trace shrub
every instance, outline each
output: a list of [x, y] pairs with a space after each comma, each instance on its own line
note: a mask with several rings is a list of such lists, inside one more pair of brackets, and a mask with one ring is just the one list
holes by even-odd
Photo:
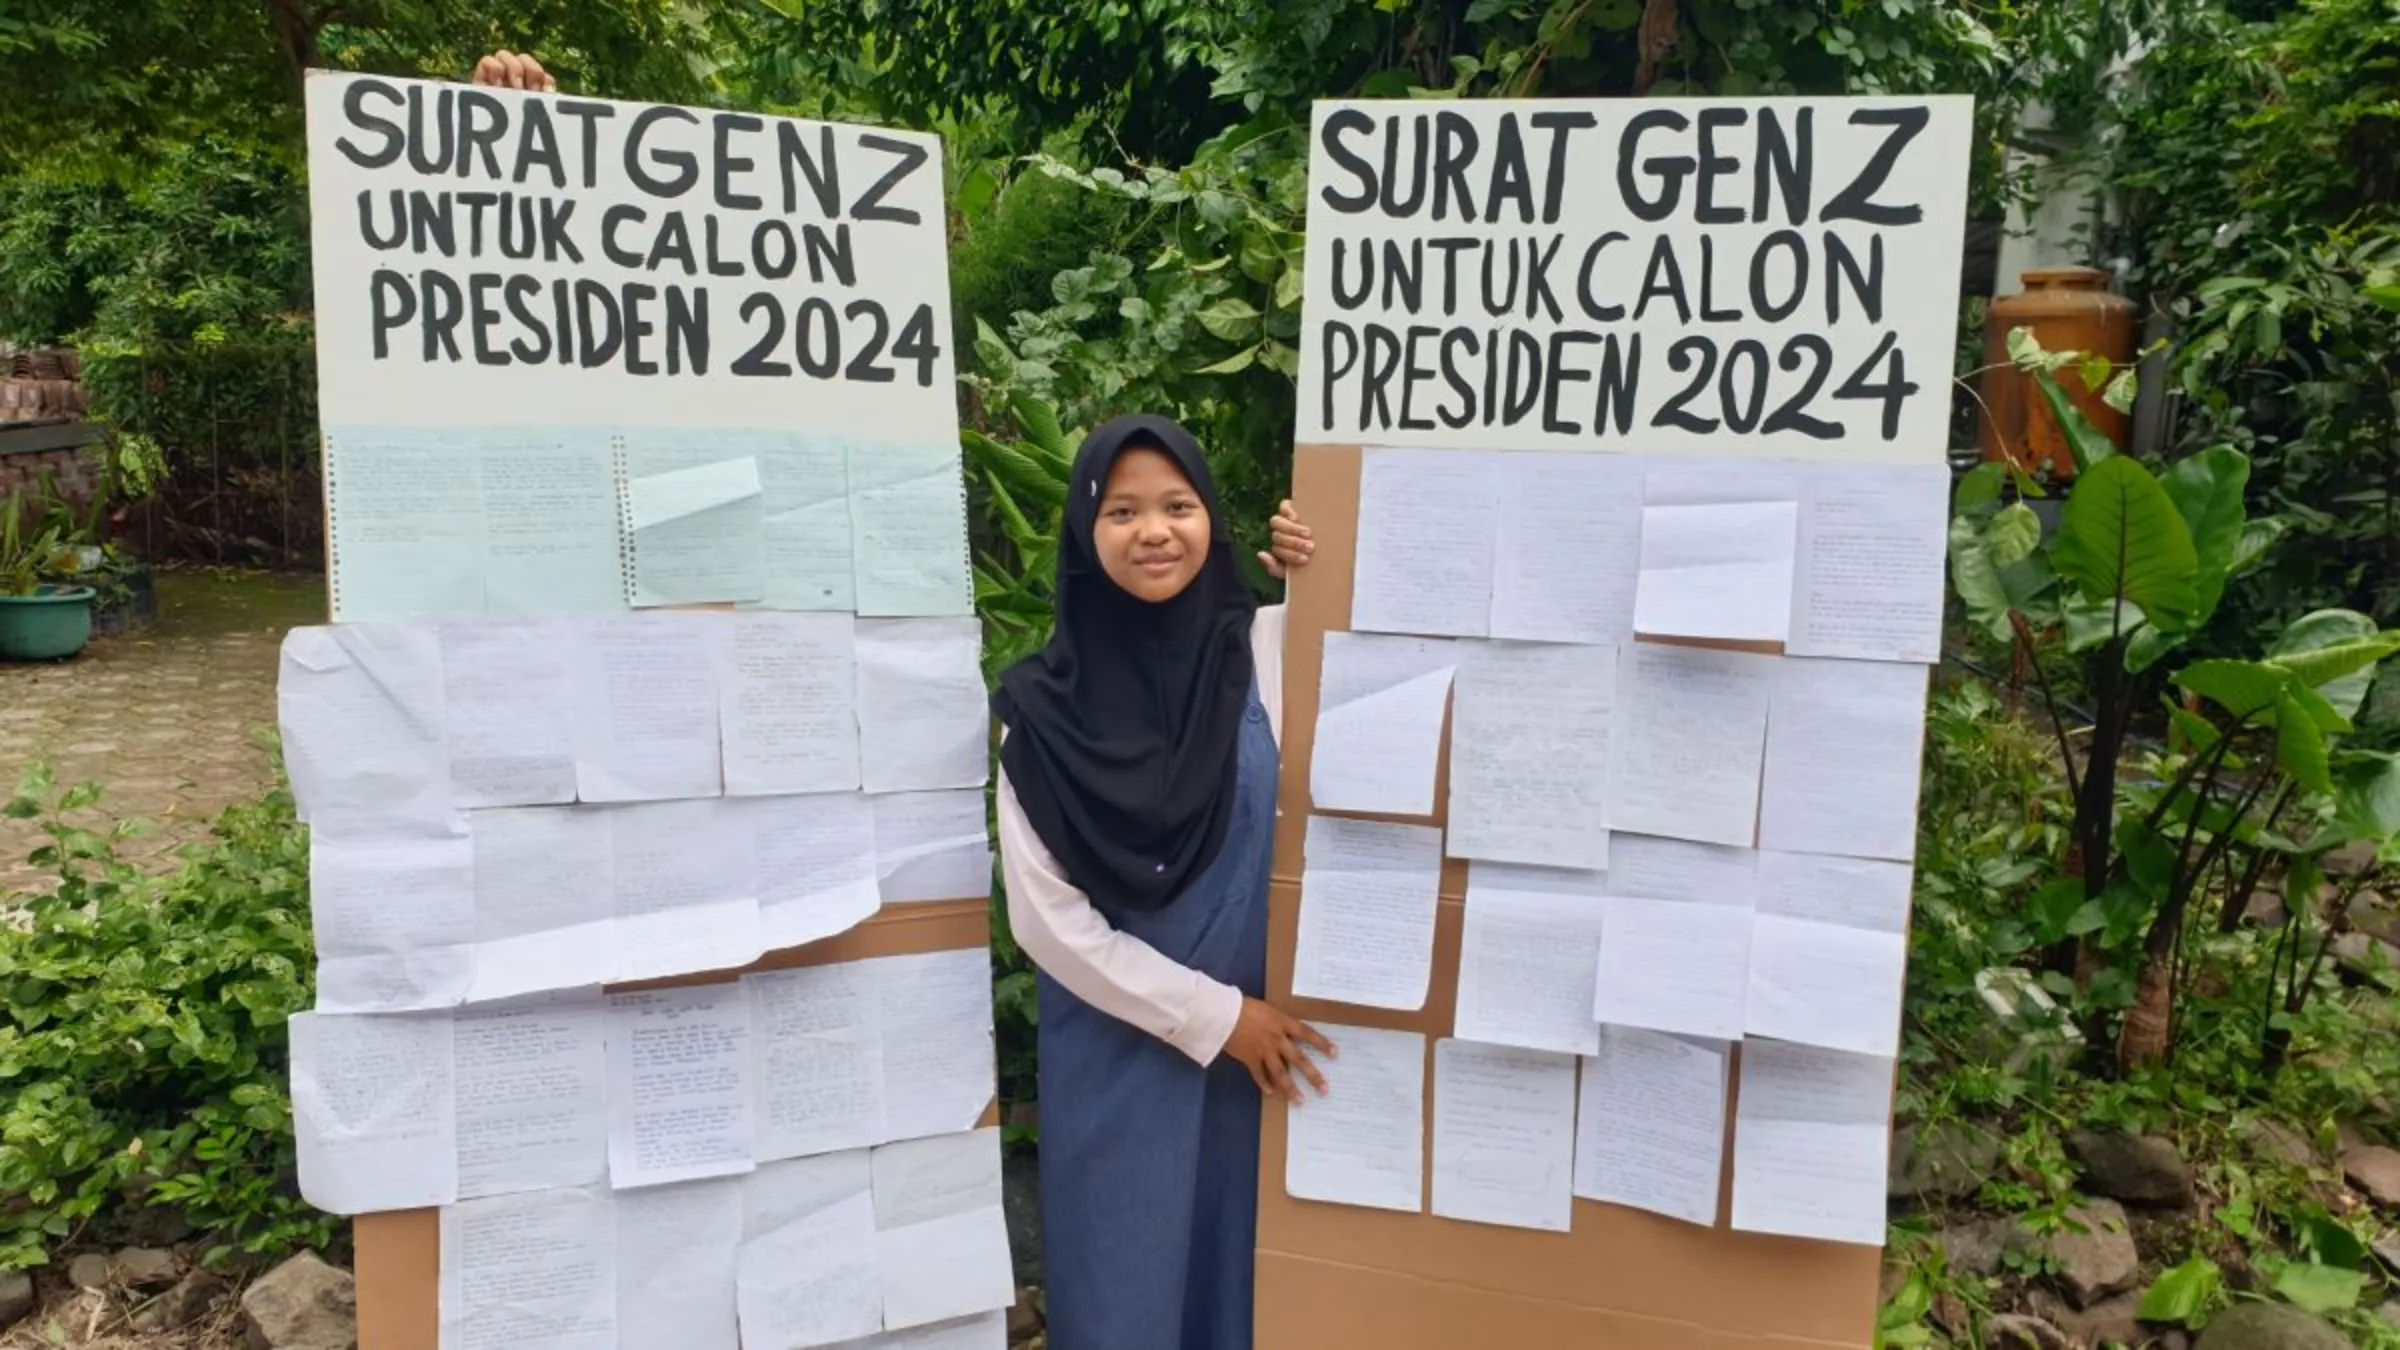
[[219, 1261], [238, 1252], [264, 1256], [328, 1240], [336, 1222], [298, 1197], [288, 1092], [287, 1018], [312, 1003], [313, 956], [307, 905], [307, 842], [285, 790], [223, 812], [207, 842], [187, 848], [171, 876], [147, 877], [114, 855], [115, 841], [140, 829], [127, 821], [102, 834], [67, 822], [99, 800], [100, 789], [88, 783], [53, 794], [47, 771], [31, 768], [4, 809], [12, 819], [41, 819], [47, 841], [31, 856], [59, 879], [54, 892], [14, 897], [23, 921], [0, 925], [0, 1269], [40, 1265], [107, 1210], [150, 1206], [173, 1209], [215, 1238], [205, 1257]]

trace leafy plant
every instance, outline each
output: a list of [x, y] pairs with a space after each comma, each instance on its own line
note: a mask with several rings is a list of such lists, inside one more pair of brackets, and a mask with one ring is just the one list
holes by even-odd
[[21, 922], [0, 923], [0, 1269], [38, 1265], [113, 1207], [168, 1207], [212, 1235], [211, 1259], [239, 1252], [268, 1255], [329, 1240], [336, 1221], [303, 1203], [295, 1186], [285, 1022], [312, 1000], [306, 837], [283, 790], [225, 812], [171, 876], [148, 877], [114, 855], [115, 842], [142, 830], [132, 821], [97, 832], [70, 821], [101, 803], [96, 784], [55, 791], [49, 772], [36, 765], [1, 809], [11, 819], [39, 820], [45, 841], [31, 857], [57, 877], [55, 889], [14, 896]]
[[[2247, 457], [2226, 446], [2191, 455], [2159, 472], [2115, 450], [2065, 397], [2051, 371], [2058, 363], [2020, 333], [2010, 343], [2061, 427], [2079, 470], [2054, 532], [2045, 532], [2025, 499], [2040, 489], [2020, 473], [2013, 482], [2021, 499], [2002, 504], [2008, 471], [1988, 464], [1962, 482], [1951, 530], [1952, 577], [1972, 623], [2003, 643], [2040, 684], [2075, 813], [2062, 877], [2031, 897], [2028, 918], [2057, 975], [2077, 974], [2103, 1004], [2123, 1010], [2117, 1057], [2127, 1069], [2156, 1062], [2170, 1052], [2187, 914], [2210, 880], [2243, 896], [2275, 857], [2318, 857], [2362, 829], [2383, 840], [2397, 826], [2365, 761], [2338, 747], [2378, 662], [2400, 648], [2400, 636], [2351, 611], [2326, 611], [2292, 624], [2259, 659], [2193, 661], [2165, 681], [2182, 695], [2160, 708], [2172, 736], [2160, 753], [2131, 757], [2134, 723], [2159, 687], [2154, 670], [2208, 624], [2232, 582], [2258, 564], [2278, 527], [2246, 516]], [[2077, 659], [2093, 722], [2081, 757], [2075, 755], [2043, 654], [2054, 647]], [[2337, 822], [2296, 839], [2272, 833], [2287, 816]]]
[[2196, 1254], [2161, 1274], [2143, 1294], [2136, 1313], [2143, 1322], [2181, 1326], [2193, 1330], [2201, 1329], [2223, 1298], [2223, 1277], [2219, 1266], [2205, 1255]]
[[31, 596], [45, 586], [71, 582], [77, 571], [76, 541], [66, 521], [46, 497], [20, 490], [0, 500], [0, 596]]

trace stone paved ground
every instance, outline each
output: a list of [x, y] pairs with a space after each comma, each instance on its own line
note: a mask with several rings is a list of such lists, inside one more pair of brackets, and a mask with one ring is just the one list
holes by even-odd
[[[279, 641], [289, 626], [323, 620], [325, 591], [319, 577], [181, 570], [158, 577], [158, 624], [144, 631], [96, 640], [81, 656], [58, 664], [0, 663], [0, 796], [6, 796], [24, 763], [49, 762], [60, 785], [97, 779], [107, 794], [77, 822], [96, 826], [127, 817], [148, 818], [158, 829], [123, 846], [123, 854], [148, 866], [168, 866], [178, 846], [206, 836], [208, 822], [225, 806], [256, 797], [271, 784], [276, 662]], [[27, 822], [0, 820], [0, 900], [42, 880], [24, 859], [40, 838]]]

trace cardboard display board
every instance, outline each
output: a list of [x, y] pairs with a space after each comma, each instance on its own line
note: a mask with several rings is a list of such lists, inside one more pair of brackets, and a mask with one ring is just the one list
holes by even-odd
[[[335, 623], [420, 623], [484, 611], [584, 620], [626, 609], [817, 611], [846, 625], [853, 615], [971, 668], [956, 628], [972, 629], [950, 340], [939, 141], [930, 134], [315, 71], [308, 85], [319, 365], [327, 460], [328, 563]], [[989, 903], [964, 875], [922, 846], [897, 864], [915, 890], [896, 890], [885, 873], [880, 911], [830, 938], [770, 952], [750, 966], [605, 986], [606, 992], [723, 983], [748, 973], [989, 946]], [[408, 1209], [359, 1214], [354, 1222], [360, 1345], [366, 1350], [434, 1350], [442, 1343], [440, 1210]], [[847, 788], [735, 786], [726, 795], [839, 790], [981, 796], [984, 718], [980, 678], [968, 671], [975, 734], [886, 752], [880, 785], [872, 746], [855, 752]], [[725, 780], [733, 778], [731, 712], [727, 712]]]
[[[1434, 1039], [1452, 1034], [1469, 863], [1443, 860], [1428, 997], [1412, 1012], [1292, 998], [1325, 634], [1351, 630], [1364, 456], [1378, 449], [1637, 454], [1655, 463], [1737, 459], [1889, 465], [1938, 474], [1945, 441], [1969, 120], [1966, 99], [1326, 103], [1316, 109], [1293, 496], [1317, 547], [1290, 587], [1279, 825], [1272, 888], [1268, 997], [1305, 1021], [1424, 1033], [1426, 1167], [1434, 1157]], [[1731, 1047], [1716, 1224], [1708, 1227], [1577, 1197], [1564, 1234], [1292, 1198], [1284, 1188], [1290, 1111], [1265, 1112], [1257, 1267], [1258, 1350], [1444, 1350], [1470, 1344], [1658, 1350], [1871, 1346], [1881, 1249], [1736, 1230], [1731, 1224], [1740, 1042]], [[1430, 816], [1372, 817], [1445, 827], [1452, 724], [1446, 716]], [[1677, 643], [1775, 654], [1782, 643], [1678, 638]], [[1526, 266], [1506, 302], [1486, 304], [1483, 290]]]

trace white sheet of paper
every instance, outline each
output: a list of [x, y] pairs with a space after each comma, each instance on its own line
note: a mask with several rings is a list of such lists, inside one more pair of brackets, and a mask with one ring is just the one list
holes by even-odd
[[475, 969], [469, 999], [480, 1003], [534, 992], [602, 985], [619, 977], [610, 819], [604, 810], [570, 807], [530, 807], [475, 812], [470, 817], [475, 873]]
[[1493, 598], [1494, 556], [1504, 478], [1504, 460], [1484, 453], [1369, 449], [1362, 460], [1351, 627], [1360, 631], [1478, 637], [1490, 633]]
[[1587, 870], [1609, 866], [1606, 800], [1619, 659], [1615, 648], [1494, 643], [1474, 645], [1460, 665], [1453, 722], [1446, 847], [1451, 856]]
[[752, 1077], [756, 1116], [754, 1153], [762, 1162], [870, 1146], [884, 1141], [883, 1047], [877, 962], [858, 961], [745, 975], [753, 999]]
[[338, 623], [391, 622], [434, 613], [469, 613], [485, 609], [484, 507], [478, 470], [480, 452], [451, 429], [326, 428], [326, 469], [332, 614]]
[[1604, 911], [1602, 874], [1476, 862], [1469, 871], [1457, 988], [1455, 1034], [1463, 1040], [1572, 1054], [1592, 1054], [1599, 1042], [1599, 1026], [1592, 1014]]
[[1724, 1129], [1727, 1057], [1724, 1045], [1628, 1027], [1605, 1027], [1598, 1054], [1583, 1061], [1576, 1152], [1576, 1195], [1645, 1210], [1705, 1227], [1714, 1225], [1718, 1209]]
[[1797, 504], [1787, 501], [1644, 506], [1641, 538], [1641, 567], [1636, 589], [1635, 630], [1645, 635], [1781, 642], [1788, 636], [1796, 528]]
[[485, 609], [505, 613], [604, 613], [624, 608], [623, 536], [611, 438], [607, 431], [581, 428], [542, 429], [494, 427], [475, 434], [482, 501], [486, 508], [482, 524]]
[[1746, 847], [1755, 841], [1770, 686], [1776, 658], [1741, 652], [1638, 643], [1622, 648], [1607, 804], [1610, 829]]
[[982, 1129], [887, 1145], [874, 1151], [872, 1162], [877, 1257], [881, 1272], [884, 1327], [896, 1329], [937, 1323], [1014, 1305], [1015, 1289], [1002, 1197], [1000, 1132], [996, 1129]]
[[1771, 914], [1818, 923], [1829, 923], [1893, 934], [1906, 933], [1912, 899], [1913, 869], [1908, 863], [1807, 853], [1763, 852], [1758, 855], [1757, 908], [1762, 916]]
[[1771, 1041], [1751, 1041], [1743, 1046], [1736, 1114], [1731, 1224], [1736, 1229], [1877, 1246], [1885, 1242], [1892, 1059]]
[[739, 1313], [743, 1346], [805, 1347], [831, 1344], [874, 1333], [882, 1327], [883, 1301], [879, 1285], [873, 1196], [861, 1190], [742, 1243], [737, 1274]]
[[443, 670], [451, 789], [454, 804], [467, 808], [570, 803], [576, 798], [576, 731], [574, 715], [571, 631], [558, 622], [493, 620], [443, 622], [437, 629]]
[[750, 818], [718, 798], [632, 804], [609, 810], [620, 980], [641, 980], [746, 966], [765, 951], [755, 891], [754, 832]]
[[1749, 907], [1613, 896], [1607, 900], [1596, 980], [1595, 1016], [1600, 1022], [1719, 1039], [1737, 1039], [1741, 1036], [1753, 912]]
[[1760, 844], [1764, 848], [1901, 860], [1914, 859], [1928, 667], [1918, 665], [1787, 657], [1775, 666], [1760, 817]]
[[855, 442], [849, 446], [848, 470], [857, 613], [863, 616], [966, 615], [972, 613], [962, 462], [959, 444], [954, 437], [945, 443], [923, 445]]
[[449, 775], [440, 645], [434, 628], [420, 625], [359, 624], [296, 628], [287, 633], [281, 647], [277, 699], [282, 748], [299, 818], [308, 822], [321, 813], [438, 816], [448, 811]]
[[637, 607], [754, 600], [762, 598], [765, 578], [762, 487], [757, 458], [744, 456], [652, 472], [635, 471], [627, 486], [628, 519], [631, 531]]
[[1760, 914], [1753, 932], [1744, 1019], [1746, 1034], [1889, 1057], [1897, 1054], [1907, 940], [1900, 934]]
[[1760, 856], [1755, 850], [1644, 835], [1615, 835], [1606, 887], [1606, 894], [1707, 904], [1752, 906], [1758, 903]]
[[868, 1195], [871, 1187], [870, 1152], [864, 1148], [763, 1164], [740, 1180], [743, 1196], [742, 1233], [744, 1241], [761, 1237], [828, 1206], [857, 1195]]
[[1950, 474], [1943, 464], [1890, 465], [1811, 464], [1802, 479], [1789, 654], [1931, 664], [1939, 662]]
[[1315, 1059], [1329, 1089], [1326, 1096], [1309, 1095], [1301, 1106], [1287, 1106], [1286, 1192], [1293, 1198], [1417, 1213], [1423, 1211], [1424, 1143], [1425, 1037], [1419, 1033], [1317, 1023], [1316, 1027], [1337, 1049], [1335, 1057]]
[[466, 997], [473, 979], [475, 906], [472, 844], [462, 814], [426, 817], [326, 813], [310, 832], [310, 907], [318, 960], [316, 1009], [322, 1013], [341, 1014], [421, 1010], [454, 1006]]
[[980, 671], [981, 620], [966, 616], [954, 618], [870, 619], [857, 622], [857, 713], [864, 786], [871, 793], [981, 787], [987, 779], [991, 729], [987, 691]]
[[714, 627], [725, 792], [732, 796], [853, 791], [861, 785], [855, 669], [854, 621], [848, 613], [748, 613]]
[[1526, 454], [1504, 455], [1504, 529], [1498, 530], [1491, 616], [1492, 638], [1616, 646], [1631, 641], [1647, 459], [1624, 454]]
[[743, 1218], [743, 1179], [729, 1176], [615, 1194], [617, 1294], [617, 1344], [620, 1350], [739, 1350], [736, 1273]]
[[979, 946], [883, 958], [873, 961], [882, 1040], [883, 1138], [897, 1140], [972, 1129], [997, 1095], [992, 986], [988, 948]]
[[729, 620], [719, 613], [618, 614], [577, 624], [578, 796], [584, 802], [618, 802], [718, 796], [722, 790], [717, 692], [713, 672], [710, 625]]
[[1474, 1222], [1566, 1233], [1571, 1223], [1577, 1059], [1570, 1055], [1442, 1038], [1435, 1045], [1432, 1211], [1435, 1215]]
[[1311, 799], [1319, 809], [1420, 816], [1434, 812], [1433, 789], [1451, 683], [1459, 660], [1458, 645], [1448, 640], [1338, 631], [1325, 633], [1319, 709], [1311, 765]]
[[449, 1015], [443, 1013], [337, 1017], [303, 1012], [290, 1017], [291, 1091], [300, 1190], [312, 1206], [341, 1216], [449, 1204], [457, 1195], [455, 1079]]
[[619, 1284], [616, 1271], [617, 1229], [614, 1198], [605, 1187], [523, 1192], [472, 1200], [445, 1208], [440, 1215], [438, 1297], [441, 1350], [615, 1350], [620, 1345], [616, 1324]]
[[784, 443], [758, 449], [763, 493], [765, 582], [762, 605], [770, 609], [850, 612], [856, 608], [846, 443], [809, 436], [794, 436]]
[[608, 1076], [605, 1005], [595, 989], [457, 1011], [453, 1018], [459, 1193], [463, 1199], [524, 1190], [604, 1184], [606, 1179]]
[[880, 905], [872, 801], [857, 793], [831, 793], [745, 799], [729, 805], [751, 825], [757, 874], [756, 888], [763, 942], [767, 950], [779, 950], [823, 939], [845, 931], [875, 914]]
[[747, 1172], [752, 1168], [753, 1114], [749, 1078], [750, 1007], [747, 986], [736, 982], [609, 995], [608, 1013], [610, 1178], [619, 1189]]
[[1312, 815], [1308, 820], [1293, 985], [1294, 996], [1405, 1010], [1422, 1008], [1428, 989], [1440, 878], [1442, 838], [1439, 828]]
[[834, 1350], [1005, 1350], [1009, 1342], [1008, 1311], [996, 1311], [967, 1318], [885, 1333], [844, 1344]]
[[984, 898], [990, 895], [992, 862], [982, 789], [885, 794], [872, 797], [879, 892], [884, 904]]

